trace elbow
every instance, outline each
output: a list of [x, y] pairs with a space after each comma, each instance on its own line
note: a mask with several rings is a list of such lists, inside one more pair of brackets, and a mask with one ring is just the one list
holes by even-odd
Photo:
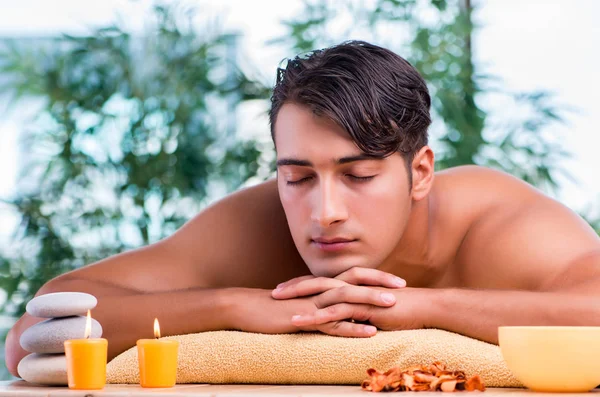
[[10, 374], [16, 377], [20, 377], [18, 370], [18, 366], [21, 360], [30, 353], [22, 348], [19, 341], [22, 333], [28, 328], [38, 322], [44, 320], [39, 318], [39, 320], [25, 314], [24, 316], [19, 319], [9, 331], [6, 337], [5, 344], [5, 364]]
[[[19, 377], [18, 370], [18, 365], [22, 359], [31, 353], [22, 348], [20, 344], [20, 338], [24, 331], [35, 324], [45, 320], [46, 319], [33, 317], [25, 313], [12, 327], [7, 334], [5, 342], [5, 363], [9, 373], [16, 377]], [[61, 286], [61, 279], [60, 277], [47, 282], [36, 294], [36, 296], [54, 292], [60, 292], [65, 290]]]
[[5, 363], [8, 370], [14, 377], [19, 377], [18, 370], [18, 366], [21, 360], [30, 353], [22, 348], [20, 344], [20, 338], [24, 331], [35, 324], [44, 320], [45, 319], [29, 316], [28, 314], [24, 314], [13, 326], [8, 333], [5, 342]]
[[15, 336], [15, 328], [13, 327], [8, 333], [6, 337], [5, 344], [5, 363], [8, 370], [10, 374], [16, 377], [20, 377], [17, 370], [18, 364], [25, 355], [20, 352], [21, 349], [18, 341], [18, 337]]

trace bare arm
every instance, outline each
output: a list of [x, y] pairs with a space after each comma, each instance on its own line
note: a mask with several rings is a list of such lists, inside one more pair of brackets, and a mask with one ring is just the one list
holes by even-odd
[[[496, 344], [498, 343], [498, 327], [510, 325], [535, 325], [600, 326], [600, 282], [596, 279], [582, 284], [580, 288], [566, 289], [559, 288], [547, 291], [446, 289], [426, 291], [429, 301], [433, 303], [424, 323], [425, 327], [444, 329]], [[590, 256], [588, 264], [600, 270], [600, 253], [593, 260]]]
[[[135, 344], [138, 338], [152, 336], [152, 319], [158, 316], [164, 336], [169, 335], [231, 328], [227, 308], [232, 307], [229, 287], [238, 287], [235, 297], [251, 292], [242, 288], [272, 288], [279, 282], [308, 273], [291, 240], [283, 211], [279, 203], [275, 183], [269, 182], [241, 191], [228, 197], [205, 210], [167, 239], [147, 247], [124, 253], [60, 276], [44, 285], [36, 295], [61, 291], [78, 291], [91, 293], [98, 298], [98, 305], [93, 311], [93, 316], [102, 324], [105, 336], [109, 341], [109, 359]], [[24, 330], [41, 320], [25, 314], [10, 331], [6, 341], [6, 362], [11, 374], [16, 375], [18, 362], [28, 353], [19, 347], [19, 338]], [[254, 301], [261, 308], [270, 297], [268, 291], [259, 291], [261, 298]]]

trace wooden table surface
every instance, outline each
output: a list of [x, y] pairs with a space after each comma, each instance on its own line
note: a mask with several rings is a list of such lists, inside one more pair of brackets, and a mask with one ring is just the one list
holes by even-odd
[[[293, 396], [297, 397], [304, 396], [316, 397], [321, 396], [327, 396], [370, 395], [371, 393], [362, 391], [359, 386], [332, 386], [308, 385], [294, 386], [272, 385], [226, 385], [186, 384], [178, 385], [173, 388], [163, 389], [144, 389], [137, 385], [107, 385], [103, 390], [95, 391], [86, 391], [70, 390], [65, 387], [46, 387], [36, 386], [23, 381], [6, 381], [0, 383], [0, 396], [23, 397], [94, 397], [98, 396], [127, 397], [148, 396], [157, 397], [174, 396], [201, 397], [234, 396], [238, 397], [247, 396]], [[503, 397], [516, 397], [530, 395], [560, 397], [579, 394], [565, 394], [537, 393], [526, 389], [488, 388], [485, 393], [486, 397], [498, 396]], [[416, 394], [420, 397], [429, 397], [434, 396], [441, 397], [442, 393], [420, 392]], [[459, 395], [471, 396], [478, 396], [480, 392], [464, 392]], [[374, 394], [383, 397], [392, 395], [389, 393]], [[600, 389], [595, 389], [590, 393], [599, 393]], [[393, 395], [404, 396], [409, 393], [402, 393]]]

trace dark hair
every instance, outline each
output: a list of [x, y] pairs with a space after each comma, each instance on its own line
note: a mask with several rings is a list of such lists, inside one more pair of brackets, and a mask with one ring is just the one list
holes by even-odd
[[385, 157], [397, 151], [403, 153], [408, 163], [412, 160], [416, 152], [428, 143], [427, 129], [431, 122], [429, 111], [431, 102], [426, 83], [415, 68], [406, 60], [389, 50], [361, 41], [348, 41], [335, 46], [288, 59], [285, 68], [278, 68], [275, 87], [271, 98], [270, 121], [272, 138], [275, 142], [274, 126], [279, 111], [284, 103], [294, 103], [309, 107], [316, 115], [327, 117], [345, 129], [364, 153], [377, 157]]

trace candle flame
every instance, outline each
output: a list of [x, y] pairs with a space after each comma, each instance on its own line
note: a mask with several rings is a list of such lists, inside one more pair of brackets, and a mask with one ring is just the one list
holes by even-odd
[[154, 323], [154, 335], [156, 339], [160, 338], [160, 328], [159, 323], [157, 318], [155, 318]]
[[87, 312], [87, 316], [85, 330], [85, 339], [89, 339], [91, 335], [91, 313], [89, 309]]

